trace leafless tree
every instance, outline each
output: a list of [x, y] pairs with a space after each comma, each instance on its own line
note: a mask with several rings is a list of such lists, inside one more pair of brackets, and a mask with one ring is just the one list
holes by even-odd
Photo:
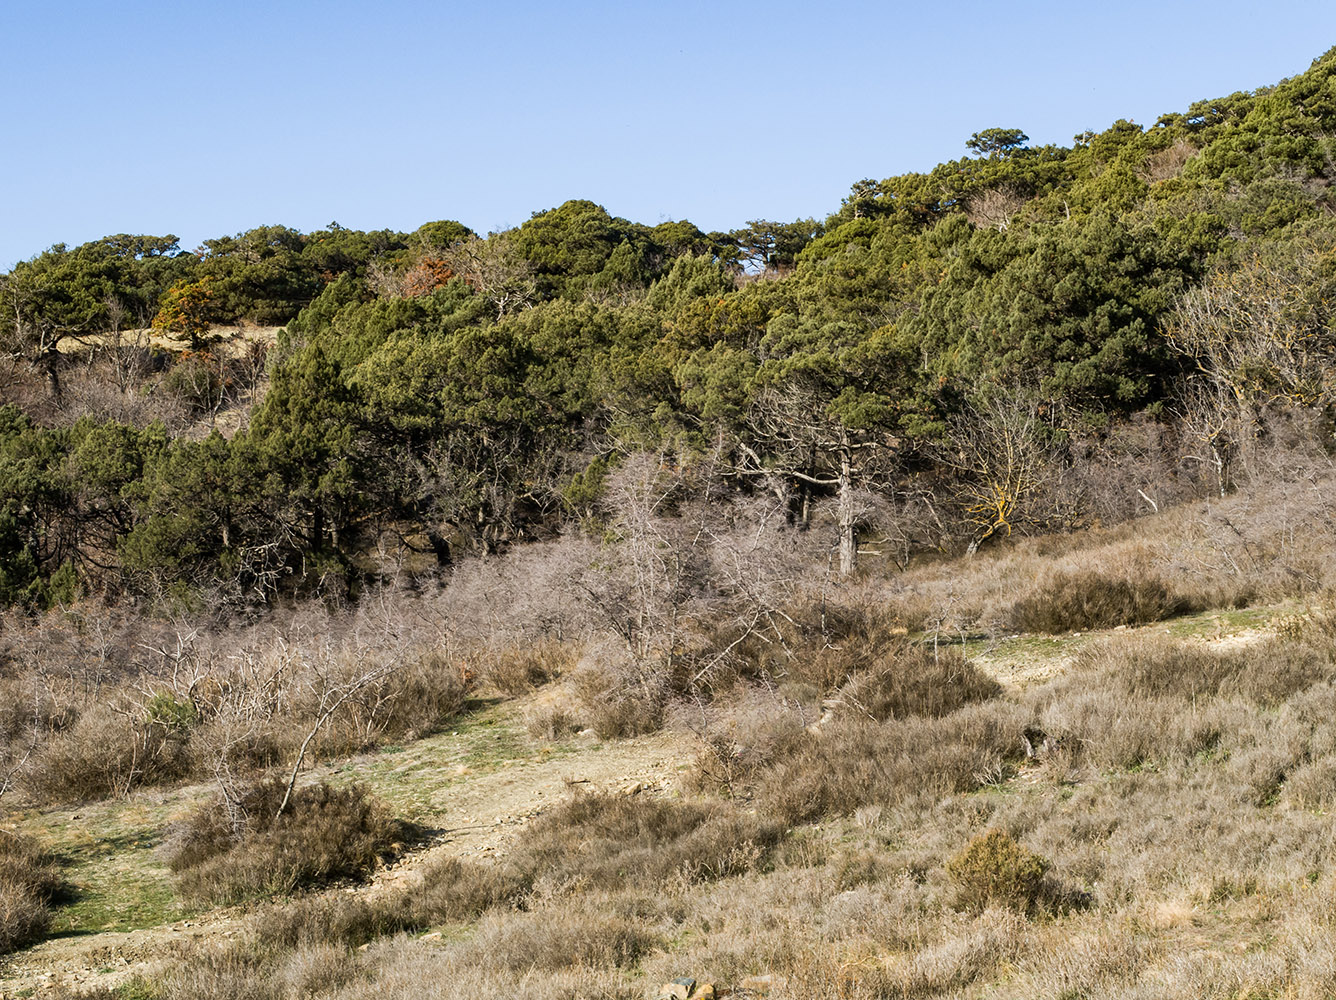
[[1003, 233], [1007, 230], [1014, 215], [1022, 209], [1028, 200], [1022, 191], [1011, 185], [1002, 185], [973, 194], [967, 199], [966, 216], [975, 228], [994, 228]]
[[1001, 389], [980, 386], [950, 422], [948, 442], [938, 455], [943, 464], [957, 473], [954, 502], [972, 531], [970, 553], [996, 534], [1010, 535], [1016, 526], [1037, 523], [1029, 504], [1041, 486], [1041, 475], [1048, 456], [1043, 441], [1043, 426], [1038, 395], [1024, 388]]
[[515, 247], [510, 231], [491, 234], [485, 239], [473, 235], [457, 242], [443, 252], [443, 259], [453, 271], [492, 303], [499, 317], [532, 305], [537, 296], [537, 286], [532, 266]]
[[739, 446], [744, 459], [739, 472], [764, 477], [778, 490], [795, 489], [796, 520], [804, 528], [810, 521], [815, 489], [835, 491], [836, 507], [838, 565], [841, 578], [854, 573], [858, 552], [858, 533], [870, 511], [867, 490], [870, 485], [888, 477], [896, 457], [896, 442], [887, 434], [852, 429], [828, 414], [826, 404], [816, 393], [799, 383], [792, 382], [760, 394], [747, 416], [750, 435], [764, 454], [744, 442]]

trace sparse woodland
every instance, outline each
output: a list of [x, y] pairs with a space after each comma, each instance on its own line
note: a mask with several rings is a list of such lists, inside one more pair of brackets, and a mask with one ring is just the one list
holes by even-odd
[[[263, 227], [184, 251], [173, 236], [126, 236], [47, 250], [0, 276], [0, 970], [75, 923], [86, 857], [54, 845], [69, 810], [180, 804], [144, 846], [171, 893], [155, 912], [236, 917], [227, 937], [175, 948], [136, 977], [41, 984], [55, 994], [162, 998], [641, 997], [686, 974], [748, 997], [1324, 997], [1336, 994], [1336, 425], [1336, 49], [1276, 85], [1034, 149], [1019, 128], [985, 128], [966, 142], [970, 155], [921, 173], [859, 182], [830, 216], [706, 234], [687, 221], [644, 226], [574, 200], [486, 237], [448, 220], [405, 233]], [[359, 775], [366, 761], [436, 739], [485, 712], [500, 713], [536, 757], [669, 731], [691, 752], [671, 794], [580, 792], [536, 815], [509, 848], [486, 860], [451, 855], [429, 811], [398, 808]], [[413, 888], [355, 889], [415, 848], [431, 855]]]

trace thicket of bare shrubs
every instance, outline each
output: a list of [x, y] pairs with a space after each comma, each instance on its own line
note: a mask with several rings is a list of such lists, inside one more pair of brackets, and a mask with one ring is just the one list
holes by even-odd
[[425, 610], [407, 595], [380, 595], [351, 612], [306, 607], [268, 625], [240, 626], [228, 623], [150, 622], [142, 632], [124, 611], [92, 604], [51, 613], [36, 622], [8, 619], [0, 659], [10, 671], [2, 691], [14, 694], [0, 716], [0, 793], [10, 789], [34, 802], [72, 801], [126, 795], [137, 788], [192, 778], [236, 785], [269, 767], [365, 750], [385, 741], [425, 735], [462, 709], [469, 690], [468, 676], [432, 624], [412, 617]]

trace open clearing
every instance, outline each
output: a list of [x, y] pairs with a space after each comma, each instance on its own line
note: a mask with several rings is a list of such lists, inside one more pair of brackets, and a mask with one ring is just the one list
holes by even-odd
[[[589, 732], [556, 742], [535, 741], [524, 729], [521, 718], [530, 699], [473, 704], [451, 728], [413, 743], [313, 769], [308, 778], [361, 780], [399, 815], [425, 826], [430, 839], [364, 883], [332, 886], [324, 892], [372, 893], [413, 886], [424, 862], [444, 857], [499, 858], [532, 818], [548, 807], [582, 791], [663, 796], [678, 795], [678, 777], [691, 766], [699, 747], [691, 734], [666, 730], [646, 737], [602, 742]], [[160, 848], [173, 823], [214, 792], [208, 784], [135, 793], [129, 799], [34, 812], [13, 817], [10, 826], [41, 837], [67, 858], [76, 898], [57, 911], [52, 937], [16, 955], [0, 971], [0, 998], [32, 996], [59, 981], [80, 988], [115, 985], [170, 958], [182, 942], [205, 939], [224, 940], [238, 933], [246, 906], [192, 913], [175, 900]], [[970, 653], [978, 664], [1014, 690], [1063, 674], [1082, 645], [1126, 629], [1060, 636], [1017, 635], [990, 642], [970, 641]], [[1134, 631], [1169, 633], [1182, 641], [1220, 646], [1251, 642], [1266, 634], [1269, 619], [1293, 609], [1277, 607], [1206, 613], [1148, 625]], [[1201, 914], [1165, 915], [1165, 921], [1200, 937]], [[1027, 780], [1023, 774], [1010, 779], [1019, 786]]]

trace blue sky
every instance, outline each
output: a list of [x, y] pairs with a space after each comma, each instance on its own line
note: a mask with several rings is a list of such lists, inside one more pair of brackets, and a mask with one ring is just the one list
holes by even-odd
[[3, 21], [0, 270], [57, 242], [77, 244], [114, 232], [178, 234], [183, 246], [264, 224], [411, 229], [430, 219], [455, 218], [482, 232], [514, 225], [569, 198], [589, 198], [636, 222], [688, 218], [704, 229], [729, 229], [755, 218], [821, 217], [836, 208], [854, 180], [922, 169], [963, 154], [968, 135], [986, 127], [1020, 127], [1036, 142], [1070, 143], [1072, 134], [1126, 117], [1145, 124], [1194, 100], [1267, 85], [1300, 72], [1336, 41], [1336, 3], [1301, 0], [1242, 2], [976, 3], [775, 2], [746, 6], [709, 3], [343, 2], [38, 3], [8, 0]]

